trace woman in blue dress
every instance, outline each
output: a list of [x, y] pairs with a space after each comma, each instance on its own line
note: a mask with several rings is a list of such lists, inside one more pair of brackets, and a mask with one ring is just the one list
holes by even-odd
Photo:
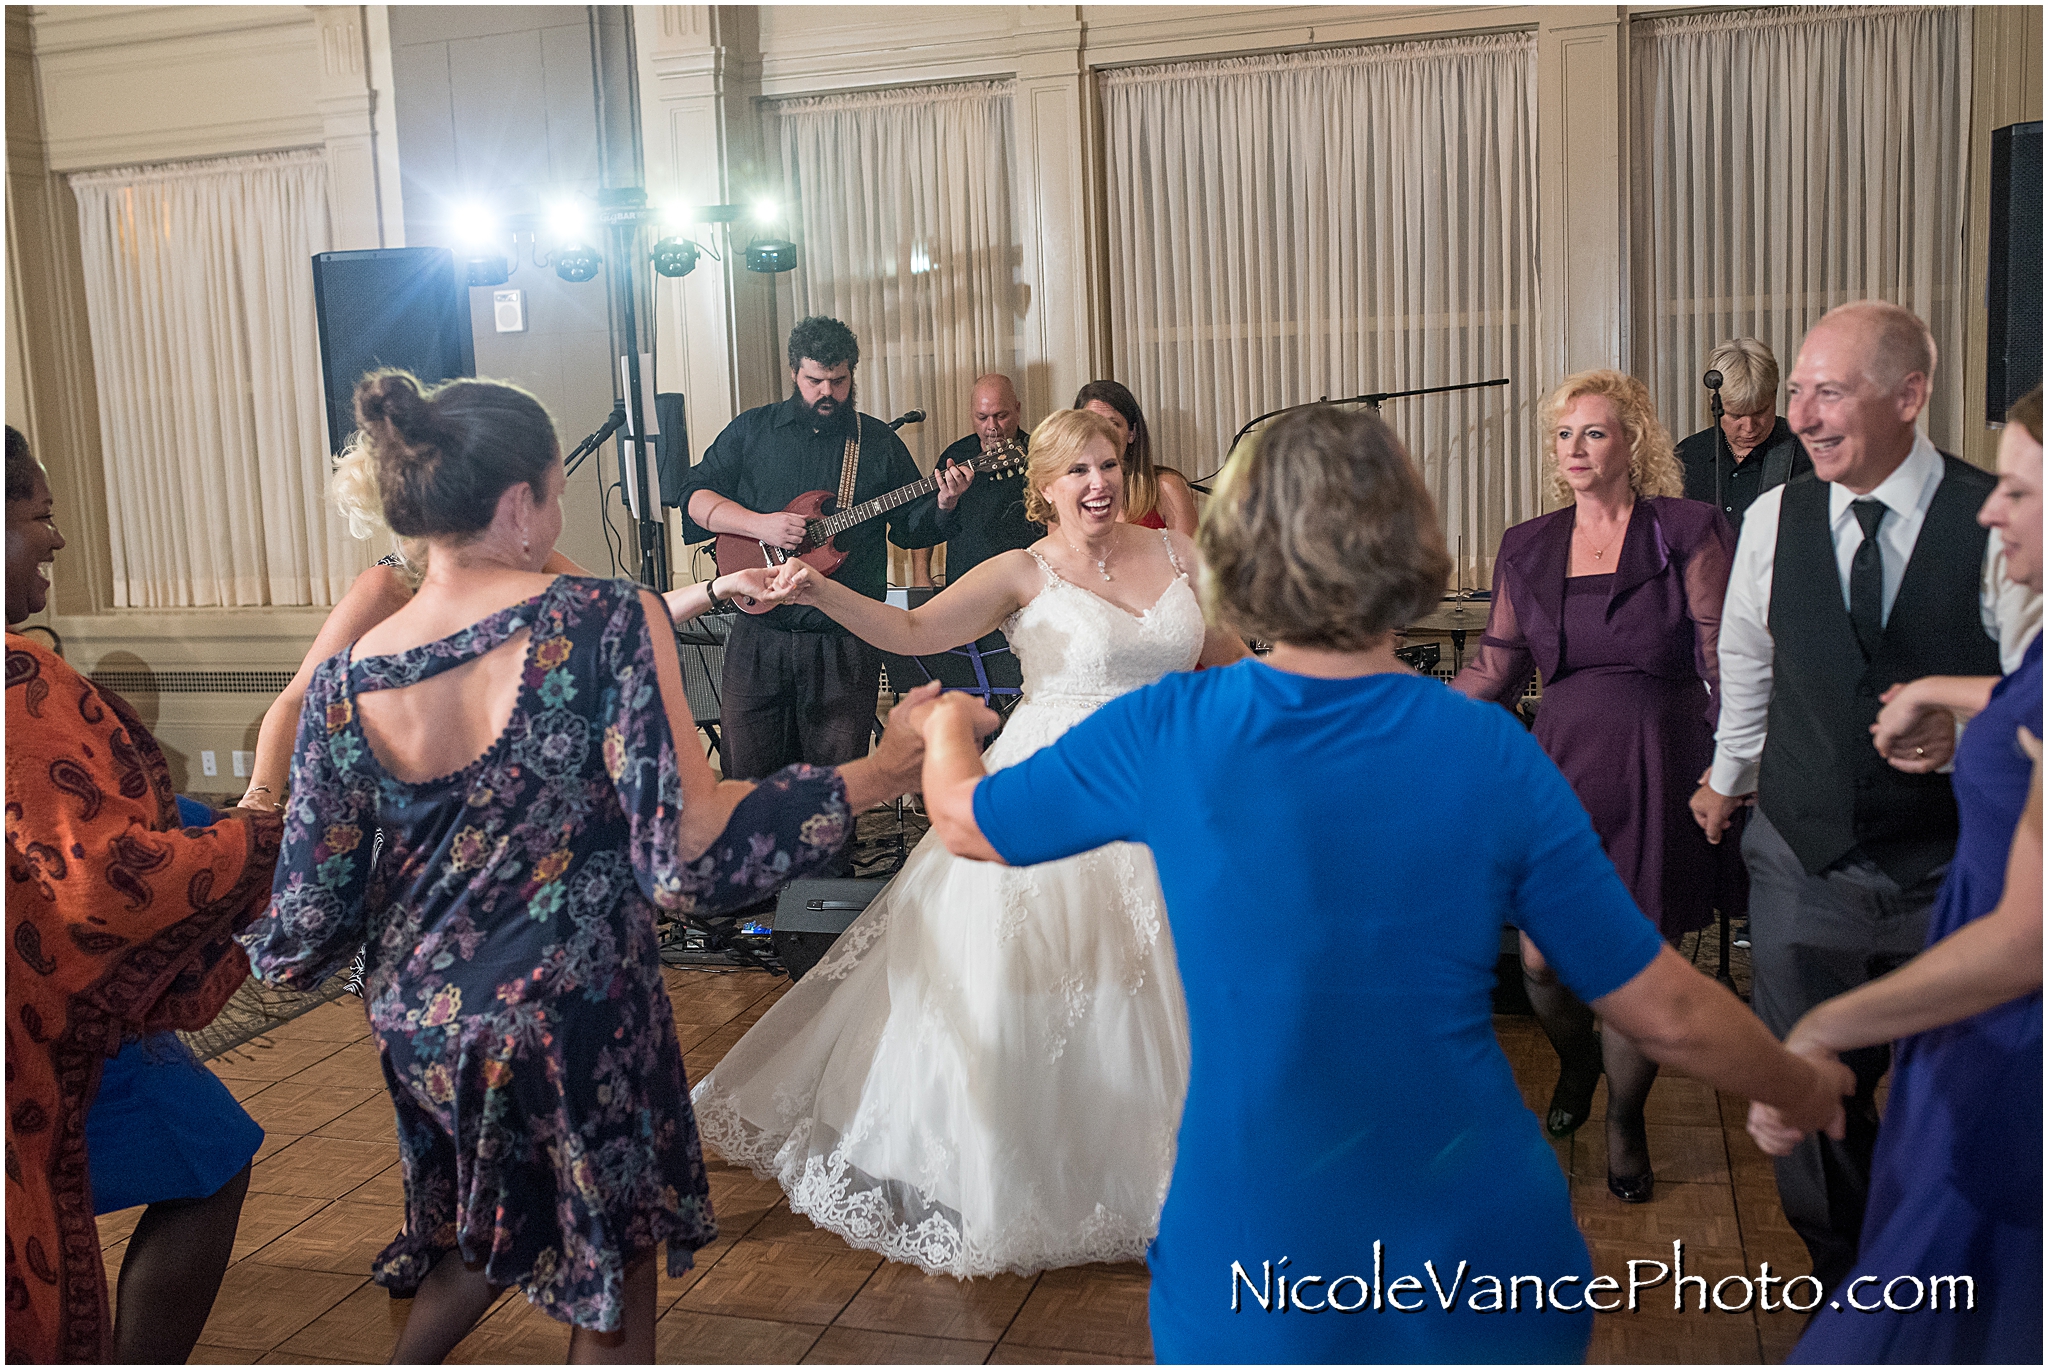
[[946, 845], [958, 854], [1025, 865], [1124, 839], [1155, 851], [1186, 992], [1192, 1066], [1171, 1186], [1149, 1258], [1154, 1355], [1162, 1361], [1572, 1361], [1584, 1357], [1594, 1308], [1619, 1307], [1615, 1280], [1594, 1280], [1555, 1155], [1520, 1093], [1493, 1031], [1489, 998], [1502, 925], [1526, 929], [1567, 984], [1656, 1058], [1822, 1125], [1838, 1115], [1849, 1072], [1792, 1057], [1727, 992], [1672, 953], [1633, 904], [1566, 780], [1514, 718], [1403, 669], [1393, 654], [1393, 633], [1438, 597], [1449, 570], [1434, 504], [1393, 434], [1375, 417], [1322, 408], [1287, 417], [1233, 455], [1199, 533], [1211, 615], [1238, 634], [1275, 643], [1269, 658], [1167, 679], [1110, 702], [1034, 757], [985, 778], [972, 739], [974, 705], [944, 697], [926, 719], [925, 800]]
[[[632, 584], [542, 573], [561, 528], [562, 461], [551, 422], [534, 397], [497, 382], [455, 381], [425, 395], [410, 375], [380, 372], [358, 387], [356, 411], [374, 452], [388, 526], [432, 547], [424, 583], [406, 604], [314, 671], [302, 711], [271, 911], [243, 936], [258, 975], [307, 988], [337, 972], [367, 939], [366, 1004], [396, 1109], [405, 1185], [405, 1229], [374, 1262], [377, 1283], [416, 1297], [393, 1359], [440, 1361], [508, 1284], [573, 1328], [571, 1359], [653, 1360], [657, 1245], [666, 1243], [672, 1276], [717, 1235], [656, 941], [654, 909], [711, 911], [750, 904], [841, 850], [858, 809], [914, 787], [916, 743], [895, 730], [876, 755], [832, 771], [795, 765], [755, 785], [715, 780], [697, 742], [662, 601]], [[388, 843], [374, 859], [368, 835], [381, 827]]]
[[[2042, 828], [2038, 755], [2043, 703], [2041, 638], [2037, 632], [2019, 665], [2005, 679], [1928, 677], [1899, 687], [1879, 716], [1874, 742], [1900, 769], [1927, 771], [1952, 758], [1961, 831], [1930, 925], [1928, 950], [1891, 974], [1815, 1007], [1788, 1034], [1786, 1046], [1827, 1060], [1860, 1047], [1901, 1039], [1878, 1146], [1857, 1264], [1835, 1299], [1818, 1313], [1791, 1359], [1807, 1363], [2040, 1363], [2042, 1354]], [[2009, 413], [1999, 452], [1999, 480], [1978, 518], [2001, 537], [2008, 577], [2039, 594], [2042, 587], [2041, 392], [2038, 386]], [[1765, 1149], [1782, 1155], [1800, 1136], [1764, 1105], [1752, 1105], [1751, 1130]], [[1958, 741], [1951, 715], [1974, 716]]]

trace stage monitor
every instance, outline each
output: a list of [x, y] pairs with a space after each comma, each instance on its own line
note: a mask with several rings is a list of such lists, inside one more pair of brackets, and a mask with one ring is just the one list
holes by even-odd
[[400, 367], [429, 383], [476, 374], [467, 287], [450, 250], [438, 246], [321, 253], [312, 257], [319, 339], [326, 395], [330, 453], [338, 453], [355, 428], [353, 392], [362, 375], [382, 367]]
[[1991, 191], [1987, 285], [1988, 332], [1986, 422], [2001, 423], [2012, 404], [2042, 379], [2043, 280], [2042, 122], [2034, 121], [2001, 127], [1992, 132]]

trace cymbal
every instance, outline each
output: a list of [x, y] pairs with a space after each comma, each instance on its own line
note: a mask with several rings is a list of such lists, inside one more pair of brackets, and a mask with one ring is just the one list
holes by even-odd
[[1407, 631], [1438, 632], [1464, 632], [1482, 630], [1487, 622], [1489, 607], [1486, 603], [1467, 603], [1444, 606], [1409, 624]]

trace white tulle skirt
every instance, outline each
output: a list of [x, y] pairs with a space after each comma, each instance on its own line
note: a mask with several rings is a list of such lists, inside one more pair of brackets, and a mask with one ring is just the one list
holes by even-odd
[[[897, 877], [802, 981], [791, 988], [692, 1092], [702, 1138], [730, 1161], [781, 1183], [794, 1209], [855, 1245], [932, 1272], [967, 1277], [1139, 1258], [1155, 1230], [1169, 1177], [1189, 1064], [1185, 1008], [1155, 869], [1148, 848], [1120, 843], [1050, 864], [1016, 870], [952, 857], [932, 833], [919, 844]], [[1021, 704], [987, 758], [992, 769], [1021, 760], [1084, 716], [1094, 702]]]

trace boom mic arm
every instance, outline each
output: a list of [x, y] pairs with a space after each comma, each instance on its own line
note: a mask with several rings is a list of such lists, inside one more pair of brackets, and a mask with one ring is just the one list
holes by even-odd
[[624, 400], [615, 400], [612, 412], [604, 423], [565, 457], [565, 475], [573, 475], [583, 461], [607, 439], [627, 422], [627, 410]]

